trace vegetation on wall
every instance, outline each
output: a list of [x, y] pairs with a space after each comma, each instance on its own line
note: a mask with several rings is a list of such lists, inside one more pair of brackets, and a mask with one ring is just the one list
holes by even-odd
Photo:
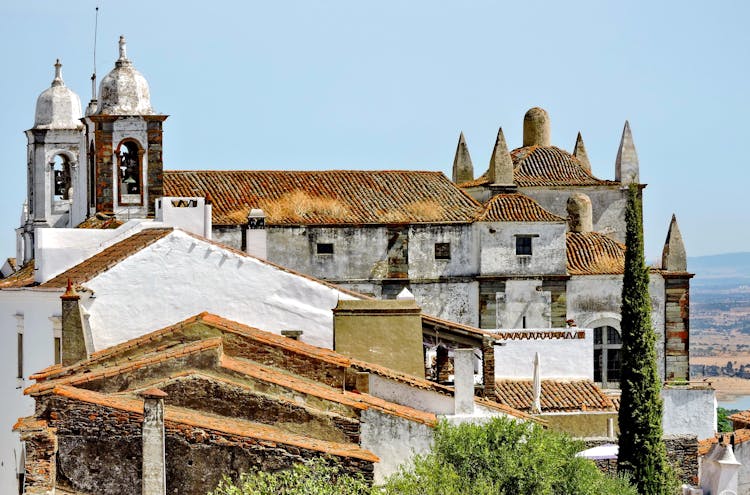
[[618, 471], [631, 475], [639, 493], [646, 495], [660, 495], [669, 493], [671, 483], [665, 445], [663, 441], [662, 418], [661, 380], [658, 375], [656, 356], [656, 339], [651, 320], [651, 303], [648, 290], [649, 276], [644, 260], [642, 217], [642, 207], [638, 185], [630, 184], [626, 212], [626, 249], [622, 296], [621, 322], [622, 344], [621, 405], [619, 411], [619, 440]]

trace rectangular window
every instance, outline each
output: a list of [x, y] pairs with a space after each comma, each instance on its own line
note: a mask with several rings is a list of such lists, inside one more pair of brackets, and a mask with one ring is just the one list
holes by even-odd
[[435, 259], [447, 260], [451, 259], [450, 247], [450, 243], [435, 243], [434, 250], [434, 255]]
[[334, 253], [333, 244], [331, 243], [317, 243], [317, 251], [316, 251], [318, 255], [333, 255]]
[[532, 255], [532, 236], [516, 236], [516, 255]]
[[24, 378], [23, 355], [23, 333], [18, 332], [17, 337], [17, 378], [22, 379]]
[[61, 338], [59, 337], [54, 337], [54, 363], [56, 364], [60, 364], [61, 362]]

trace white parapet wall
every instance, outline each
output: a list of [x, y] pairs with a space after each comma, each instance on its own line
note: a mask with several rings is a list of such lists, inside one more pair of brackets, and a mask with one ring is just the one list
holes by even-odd
[[717, 423], [715, 390], [706, 387], [696, 388], [688, 385], [680, 386], [667, 386], [662, 391], [662, 397], [664, 402], [663, 415], [663, 427], [665, 435], [697, 435], [699, 440], [713, 437], [717, 430]]
[[500, 379], [530, 380], [533, 375], [534, 356], [538, 352], [540, 356], [541, 375], [543, 379], [582, 380], [593, 380], [593, 329], [572, 328], [504, 329], [491, 331], [499, 336], [503, 345], [495, 347], [495, 376]]
[[156, 199], [155, 206], [155, 220], [166, 224], [210, 239], [212, 226], [211, 221], [211, 212], [212, 206], [206, 203], [205, 198], [201, 197], [165, 197]]

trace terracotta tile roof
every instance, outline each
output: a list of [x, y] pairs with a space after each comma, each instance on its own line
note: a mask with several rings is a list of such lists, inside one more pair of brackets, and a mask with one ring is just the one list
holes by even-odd
[[213, 222], [217, 225], [236, 225], [246, 223], [250, 208], [262, 208], [266, 214], [266, 225], [316, 225], [407, 223], [460, 223], [471, 222], [479, 210], [479, 204], [455, 186], [441, 172], [411, 171], [164, 171], [164, 196], [193, 196], [210, 192], [212, 199]]
[[88, 218], [78, 225], [77, 228], [88, 229], [116, 229], [125, 223], [119, 220], [113, 214], [109, 214], [98, 212], [96, 214]]
[[34, 260], [31, 260], [19, 270], [5, 278], [0, 280], [0, 288], [16, 288], [32, 286], [34, 283]]
[[529, 421], [532, 421], [542, 425], [548, 424], [548, 421], [538, 417], [532, 416], [532, 415], [520, 410], [499, 402], [485, 398], [479, 398], [475, 398], [475, 403], [515, 417]]
[[484, 210], [479, 217], [477, 221], [492, 222], [566, 222], [564, 218], [557, 216], [541, 207], [538, 203], [531, 198], [522, 194], [499, 194], [492, 197], [487, 203]]
[[718, 443], [720, 438], [722, 439], [724, 444], [728, 444], [731, 443], [731, 436], [734, 435], [734, 444], [737, 445], [746, 442], [750, 439], [750, 429], [742, 428], [729, 433], [717, 433], [715, 436], [700, 440], [698, 444], [698, 455], [701, 456], [708, 454], [713, 446]]
[[[161, 350], [141, 356], [135, 359], [127, 359], [111, 363], [107, 366], [96, 367], [96, 361], [86, 360], [64, 369], [67, 373], [60, 378], [48, 380], [40, 377], [38, 382], [26, 388], [23, 394], [34, 395], [46, 392], [58, 385], [63, 384], [79, 385], [101, 379], [119, 375], [171, 360], [196, 354], [221, 347], [223, 340], [219, 337], [215, 337]], [[40, 375], [32, 375], [32, 379]]]
[[44, 288], [61, 288], [66, 287], [68, 279], [78, 283], [87, 281], [110, 268], [123, 260], [162, 238], [172, 232], [173, 228], [153, 228], [143, 230], [112, 245], [75, 266], [40, 285]]
[[[252, 438], [268, 442], [283, 444], [321, 452], [340, 457], [351, 457], [378, 463], [379, 458], [370, 452], [361, 448], [354, 444], [348, 444], [325, 441], [283, 431], [271, 426], [244, 420], [212, 416], [198, 412], [177, 407], [166, 405], [164, 413], [165, 427], [182, 424], [211, 430], [238, 437]], [[135, 413], [142, 414], [143, 410], [143, 401], [120, 396], [109, 395], [91, 391], [64, 386], [54, 388], [52, 393], [62, 397]]]
[[8, 257], [6, 261], [11, 268], [14, 272], [18, 270], [17, 262], [15, 257]]
[[[541, 407], [543, 412], [606, 411], [614, 412], [615, 408], [610, 398], [594, 383], [588, 380], [570, 381], [542, 380]], [[496, 393], [498, 401], [520, 410], [529, 411], [533, 401], [533, 380], [496, 380]]]
[[624, 270], [625, 246], [603, 234], [595, 232], [577, 233], [568, 231], [566, 240], [567, 262], [567, 271], [571, 275], [618, 274], [622, 274]]
[[[516, 148], [510, 153], [514, 164], [514, 182], [520, 187], [545, 186], [571, 186], [618, 185], [619, 182], [598, 179], [584, 169], [575, 157], [562, 149], [552, 146], [545, 147], [535, 146]], [[459, 187], [465, 188], [489, 185], [490, 181], [486, 173], [474, 180], [460, 184]]]
[[731, 415], [727, 418], [734, 422], [746, 424], [750, 424], [750, 410], [746, 410]]

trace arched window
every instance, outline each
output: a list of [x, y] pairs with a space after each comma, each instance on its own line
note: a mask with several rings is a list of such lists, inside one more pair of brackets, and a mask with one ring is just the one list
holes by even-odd
[[615, 388], [619, 387], [621, 368], [621, 353], [622, 343], [620, 333], [616, 328], [609, 326], [594, 327], [594, 381], [602, 384], [603, 387], [608, 387]]
[[53, 177], [52, 192], [54, 201], [68, 200], [71, 199], [72, 191], [71, 169], [69, 160], [66, 156], [58, 154], [54, 156], [51, 164]]
[[142, 204], [141, 172], [141, 165], [142, 151], [136, 142], [132, 141], [125, 141], [120, 144], [117, 155], [119, 172], [119, 204]]

